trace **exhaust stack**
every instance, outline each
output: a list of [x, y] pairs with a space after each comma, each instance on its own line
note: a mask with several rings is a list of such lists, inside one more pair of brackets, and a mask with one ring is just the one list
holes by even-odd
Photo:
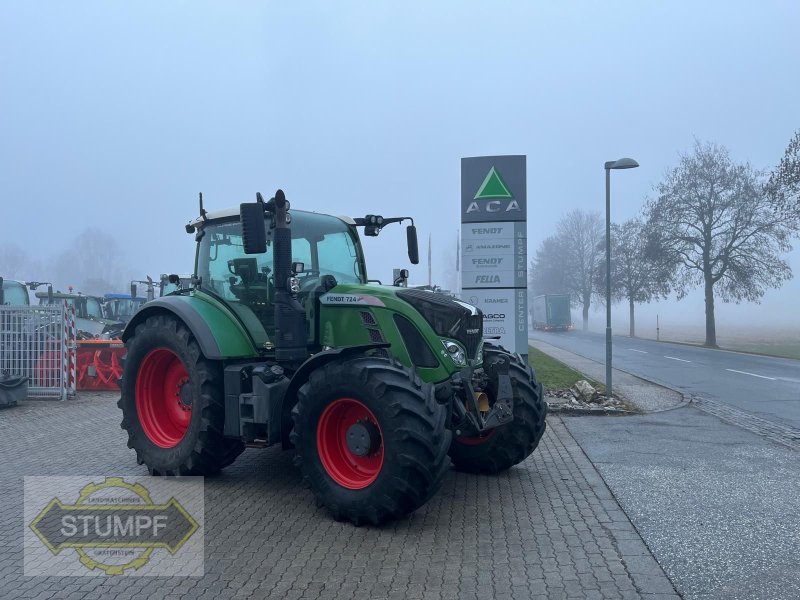
[[277, 361], [302, 362], [307, 358], [307, 326], [304, 310], [290, 290], [289, 281], [292, 276], [292, 256], [290, 220], [288, 210], [290, 206], [283, 191], [279, 189], [271, 200], [267, 204], [267, 209], [273, 214], [273, 248], [275, 295], [274, 303], [276, 332], [274, 342]]

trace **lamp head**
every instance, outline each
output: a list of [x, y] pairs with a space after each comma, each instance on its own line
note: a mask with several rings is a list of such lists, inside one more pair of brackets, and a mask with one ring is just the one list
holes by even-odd
[[629, 158], [621, 158], [617, 160], [605, 162], [604, 167], [606, 169], [627, 169], [639, 167], [638, 162], [633, 159]]

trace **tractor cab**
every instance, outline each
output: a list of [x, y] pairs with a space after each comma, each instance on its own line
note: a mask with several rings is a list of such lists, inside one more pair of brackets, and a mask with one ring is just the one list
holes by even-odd
[[0, 277], [0, 305], [19, 305], [26, 306], [30, 304], [28, 293], [25, 282], [7, 279]]
[[[268, 238], [265, 251], [256, 255], [246, 255], [238, 210], [209, 214], [205, 223], [195, 223], [201, 233], [197, 256], [197, 275], [202, 290], [219, 298], [240, 318], [258, 346], [268, 349], [275, 336], [275, 298], [274, 245]], [[367, 278], [362, 248], [352, 219], [295, 210], [292, 214], [291, 243], [292, 285], [309, 323], [314, 323], [317, 317], [314, 300], [339, 284], [366, 284]], [[308, 328], [308, 344], [315, 347], [314, 329]]]
[[160, 274], [159, 295], [161, 297], [183, 290], [188, 290], [192, 284], [192, 276], [185, 274], [180, 275], [176, 274], [165, 274]]
[[74, 293], [51, 292], [35, 292], [39, 305], [59, 305], [65, 302], [75, 309], [76, 323], [77, 330], [86, 336], [97, 337], [119, 323], [115, 320], [107, 318], [104, 309], [104, 298], [97, 296]]
[[142, 297], [133, 297], [129, 294], [115, 293], [108, 293], [104, 295], [105, 303], [106, 315], [108, 319], [122, 323], [127, 323], [141, 306], [146, 302], [146, 298]]

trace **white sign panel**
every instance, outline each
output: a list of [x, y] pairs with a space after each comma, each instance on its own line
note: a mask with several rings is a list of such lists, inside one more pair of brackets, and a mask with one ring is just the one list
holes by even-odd
[[462, 300], [479, 308], [484, 314], [483, 324], [485, 337], [501, 336], [499, 340], [487, 340], [492, 343], [502, 345], [509, 351], [527, 354], [527, 289], [472, 289], [463, 291]]

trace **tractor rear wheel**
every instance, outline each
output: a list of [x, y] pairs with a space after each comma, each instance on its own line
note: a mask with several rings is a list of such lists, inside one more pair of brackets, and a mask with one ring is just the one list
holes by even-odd
[[[495, 473], [506, 470], [527, 458], [537, 447], [546, 427], [547, 406], [544, 400], [541, 385], [536, 382], [535, 375], [530, 366], [524, 363], [518, 355], [512, 355], [500, 347], [486, 344], [484, 351], [484, 363], [493, 356], [504, 355], [510, 360], [509, 373], [513, 395], [513, 421], [489, 431], [481, 436], [465, 437], [454, 437], [449, 452], [455, 468], [461, 471], [473, 473]], [[498, 388], [497, 378], [491, 378], [486, 391], [489, 397], [490, 405], [494, 403]]]
[[314, 372], [298, 392], [298, 401], [293, 411], [294, 428], [290, 436], [295, 449], [295, 463], [319, 501], [327, 507], [336, 519], [351, 521], [357, 525], [366, 522], [376, 525], [412, 512], [425, 503], [438, 489], [450, 463], [447, 455], [451, 434], [446, 428], [446, 409], [435, 401], [432, 386], [421, 381], [415, 373], [396, 361], [372, 357], [358, 357], [331, 362]]
[[195, 339], [183, 323], [168, 315], [155, 315], [137, 326], [133, 335], [126, 341], [127, 353], [120, 385], [121, 397], [118, 404], [123, 413], [121, 427], [128, 432], [128, 446], [136, 451], [138, 464], [145, 464], [152, 475], [212, 475], [233, 462], [245, 447], [241, 440], [231, 440], [223, 437], [224, 410], [221, 368], [216, 362], [205, 360]]

